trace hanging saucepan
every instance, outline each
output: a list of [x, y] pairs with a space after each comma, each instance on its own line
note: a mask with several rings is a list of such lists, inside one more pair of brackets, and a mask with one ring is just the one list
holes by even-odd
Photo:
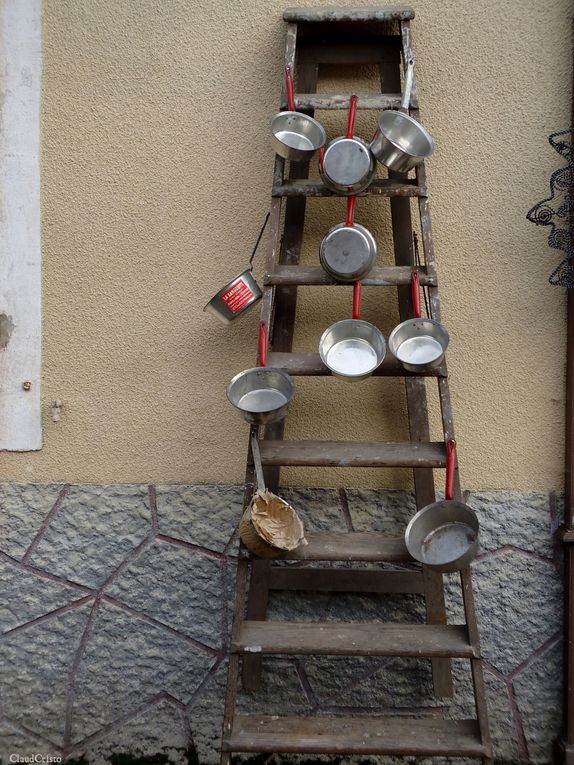
[[308, 161], [318, 149], [324, 145], [326, 140], [326, 134], [322, 125], [316, 119], [295, 110], [293, 79], [291, 68], [286, 66], [286, 88], [288, 111], [282, 111], [274, 116], [271, 124], [273, 148], [278, 155], [290, 161]]
[[441, 323], [421, 315], [420, 290], [419, 272], [413, 269], [411, 276], [411, 289], [413, 308], [415, 318], [407, 320], [398, 325], [391, 333], [388, 340], [389, 350], [401, 363], [404, 368], [411, 372], [420, 373], [433, 369], [442, 363], [449, 341], [449, 336], [447, 330]]
[[267, 213], [264, 223], [260, 231], [249, 261], [249, 267], [219, 290], [205, 306], [202, 311], [211, 313], [224, 323], [229, 324], [236, 318], [244, 313], [262, 297], [262, 293], [252, 273], [254, 258], [271, 213]]
[[262, 320], [260, 324], [259, 337], [259, 367], [248, 369], [241, 372], [234, 377], [227, 386], [227, 397], [231, 404], [237, 408], [247, 422], [258, 425], [265, 425], [283, 419], [295, 390], [293, 382], [287, 373], [279, 369], [266, 366], [267, 356], [267, 337], [266, 324]]
[[391, 170], [402, 173], [406, 173], [432, 154], [434, 149], [433, 139], [428, 131], [408, 113], [414, 75], [414, 62], [410, 60], [407, 66], [404, 91], [401, 107], [401, 111], [387, 110], [380, 113], [378, 120], [378, 128], [370, 145], [370, 149], [379, 162]]
[[354, 222], [354, 213], [356, 201], [356, 195], [347, 197], [347, 211], [345, 223], [336, 225], [330, 229], [322, 241], [320, 248], [320, 262], [325, 271], [339, 281], [346, 282], [353, 282], [359, 280], [368, 274], [375, 260], [377, 252], [376, 242], [370, 231], [365, 227]]
[[374, 177], [376, 170], [376, 163], [367, 143], [362, 139], [354, 136], [354, 130], [358, 97], [351, 95], [347, 132], [346, 136], [336, 138], [330, 142], [324, 152], [320, 152], [320, 160], [319, 164], [320, 174], [324, 184], [330, 189], [342, 195], [351, 195], [359, 193], [369, 186]]
[[467, 567], [476, 555], [478, 548], [479, 523], [474, 510], [464, 503], [453, 499], [454, 478], [456, 466], [456, 443], [454, 439], [450, 439], [447, 444], [446, 487], [444, 500], [429, 504], [416, 513], [407, 526], [405, 533], [405, 541], [408, 551], [413, 558], [426, 565], [441, 572], [453, 572]]
[[360, 319], [361, 289], [361, 282], [357, 281], [354, 286], [353, 295], [353, 318], [349, 320], [341, 320], [327, 328], [320, 339], [319, 350], [322, 362], [329, 368], [333, 375], [353, 381], [368, 378], [382, 362], [385, 356], [386, 350], [384, 337], [380, 330], [372, 324]]

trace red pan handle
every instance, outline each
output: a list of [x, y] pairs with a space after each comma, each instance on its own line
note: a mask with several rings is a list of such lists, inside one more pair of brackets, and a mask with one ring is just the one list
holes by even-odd
[[347, 204], [346, 221], [345, 223], [346, 227], [354, 227], [354, 217], [356, 201], [356, 196], [352, 195], [347, 197]]
[[288, 110], [291, 111], [295, 111], [294, 87], [292, 70], [290, 65], [287, 65], [285, 69], [285, 74], [286, 90]]
[[452, 500], [454, 493], [454, 483], [456, 464], [456, 442], [454, 438], [450, 438], [447, 444], [446, 478], [445, 495], [446, 500]]
[[358, 98], [357, 94], [353, 94], [350, 98], [350, 106], [349, 110], [347, 131], [346, 138], [353, 138], [355, 123]]
[[259, 327], [259, 366], [264, 367], [267, 365], [267, 329], [265, 321], [261, 321]]
[[324, 171], [323, 170], [323, 164], [324, 154], [325, 152], [324, 147], [318, 148], [319, 166], [320, 172]]
[[362, 294], [362, 286], [361, 281], [355, 281], [353, 289], [353, 310], [352, 319], [360, 319], [361, 298]]
[[418, 270], [413, 270], [411, 274], [411, 293], [414, 315], [415, 318], [421, 318], [420, 284], [420, 279]]

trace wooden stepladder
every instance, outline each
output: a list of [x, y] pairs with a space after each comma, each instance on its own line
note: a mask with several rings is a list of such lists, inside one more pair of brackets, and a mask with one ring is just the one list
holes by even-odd
[[[469, 757], [492, 763], [480, 650], [470, 571], [466, 568], [460, 575], [465, 616], [464, 624], [447, 624], [442, 575], [423, 566], [400, 570], [353, 568], [307, 568], [304, 563], [322, 561], [413, 563], [402, 539], [377, 532], [325, 532], [307, 533], [309, 545], [281, 557], [302, 562], [298, 567], [279, 567], [240, 548], [222, 746], [221, 765], [230, 765], [233, 752], [349, 754], [378, 754]], [[475, 719], [454, 720], [435, 717], [346, 717], [334, 716], [284, 717], [235, 714], [240, 670], [245, 690], [256, 692], [260, 681], [262, 655], [292, 655], [405, 656], [431, 659], [435, 696], [452, 697], [451, 658], [470, 661], [476, 708]], [[319, 69], [324, 64], [375, 64], [380, 72], [381, 94], [359, 95], [358, 108], [380, 110], [401, 104], [401, 63], [412, 58], [410, 22], [415, 13], [409, 7], [289, 9], [283, 14], [287, 25], [286, 62], [296, 74], [296, 109], [312, 115], [315, 109], [347, 109], [350, 95], [317, 93]], [[268, 489], [279, 492], [280, 466], [412, 467], [418, 509], [436, 500], [433, 470], [446, 466], [446, 443], [454, 434], [446, 365], [425, 374], [436, 378], [443, 422], [444, 441], [430, 442], [425, 377], [405, 371], [389, 353], [375, 374], [405, 377], [410, 436], [409, 442], [284, 441], [284, 422], [267, 427], [263, 433], [253, 426], [249, 436], [257, 438]], [[297, 302], [297, 285], [338, 285], [321, 267], [299, 266], [307, 198], [332, 196], [320, 180], [310, 180], [308, 165], [292, 163], [286, 175], [286, 161], [276, 156], [273, 182], [269, 240], [261, 315], [270, 330], [269, 366], [280, 367], [290, 374], [321, 377], [330, 374], [316, 353], [293, 352], [293, 333]], [[430, 316], [440, 322], [440, 305], [424, 163], [412, 175], [389, 173], [389, 178], [378, 178], [362, 194], [390, 200], [395, 260], [395, 266], [374, 267], [362, 284], [397, 289], [401, 322], [412, 316], [410, 277], [415, 267], [427, 296]], [[425, 624], [313, 623], [272, 622], [266, 619], [269, 592], [273, 590], [306, 590], [424, 594], [427, 620]], [[254, 489], [253, 457], [250, 448], [245, 481], [245, 507], [250, 502]], [[417, 262], [413, 240], [413, 217], [418, 206], [423, 262]], [[418, 99], [415, 80], [409, 113], [418, 119]], [[457, 470], [454, 497], [461, 497]], [[280, 108], [287, 107], [284, 92]]]

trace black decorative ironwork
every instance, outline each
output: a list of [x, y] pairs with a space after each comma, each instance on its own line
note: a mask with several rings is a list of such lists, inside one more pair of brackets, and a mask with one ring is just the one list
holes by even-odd
[[549, 134], [549, 144], [566, 160], [567, 164], [552, 173], [550, 180], [550, 186], [551, 196], [537, 203], [527, 214], [527, 219], [538, 225], [550, 226], [551, 230], [548, 236], [548, 243], [551, 248], [560, 250], [565, 253], [565, 257], [548, 279], [551, 284], [570, 288], [574, 288], [574, 239], [571, 228], [574, 217], [574, 147], [572, 139], [574, 128]]

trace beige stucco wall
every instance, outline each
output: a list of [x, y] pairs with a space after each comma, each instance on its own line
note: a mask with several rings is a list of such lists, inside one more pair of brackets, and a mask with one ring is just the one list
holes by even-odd
[[[37, 453], [0, 455], [0, 474], [4, 480], [135, 481], [241, 481], [248, 430], [224, 399], [227, 379], [254, 361], [258, 310], [226, 329], [200, 310], [212, 293], [244, 265], [269, 202], [273, 157], [268, 138], [268, 123], [277, 106], [284, 38], [281, 1], [191, 3], [186, 0], [44, 0], [42, 150], [44, 449]], [[524, 213], [545, 194], [559, 158], [546, 143], [547, 133], [570, 124], [570, 7], [569, 1], [419, 0], [413, 28], [424, 120], [439, 146], [428, 170], [445, 323], [452, 335], [449, 365], [464, 484], [471, 487], [556, 488], [562, 485], [563, 433], [564, 293], [546, 282], [559, 257], [547, 248], [544, 231], [526, 222]], [[354, 386], [335, 380], [300, 380], [287, 437], [405, 439], [402, 381], [373, 379]], [[315, 303], [304, 289], [295, 345], [311, 351], [325, 326], [348, 312], [350, 292], [320, 289]], [[307, 470], [286, 472], [286, 479], [318, 484], [400, 485], [405, 473]], [[305, 257], [311, 263], [323, 233], [344, 214], [341, 200], [312, 200]], [[388, 202], [360, 201], [357, 217], [377, 233], [384, 263], [390, 262]], [[388, 333], [394, 322], [394, 291], [366, 290], [364, 315]], [[57, 397], [64, 402], [61, 423], [50, 421], [50, 402]], [[326, 118], [332, 137], [342, 131], [343, 113]], [[374, 129], [374, 112], [359, 122], [366, 137]]]

